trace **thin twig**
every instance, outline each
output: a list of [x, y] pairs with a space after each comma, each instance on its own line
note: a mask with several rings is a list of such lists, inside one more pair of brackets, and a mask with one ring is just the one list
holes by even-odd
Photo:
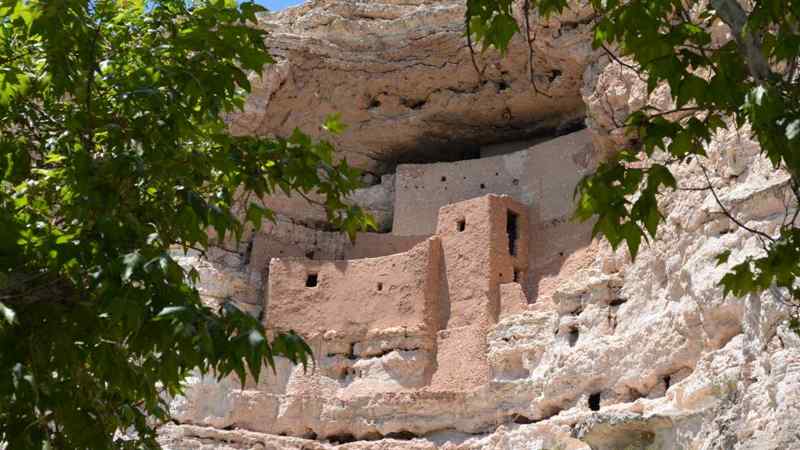
[[676, 190], [681, 191], [706, 191], [710, 190], [710, 186], [702, 187], [680, 187], [680, 186], [676, 188]]
[[641, 75], [642, 70], [641, 69], [631, 65], [624, 62], [618, 57], [611, 52], [605, 44], [601, 43], [601, 47], [610, 58], [617, 63], [626, 68], [634, 72], [641, 81], [646, 81], [642, 74]]
[[763, 232], [756, 230], [745, 225], [733, 216], [722, 203], [717, 194], [710, 180], [707, 170], [703, 164], [698, 161], [698, 164], [702, 170], [705, 178], [708, 184], [708, 186], [717, 204], [721, 209], [723, 214], [738, 226], [745, 230], [773, 242], [776, 239]]
[[479, 83], [483, 81], [483, 76], [486, 66], [483, 70], [479, 69], [475, 56], [475, 53], [472, 41], [471, 34], [470, 19], [471, 21], [471, 12], [468, 6], [465, 15], [465, 21], [467, 40], [467, 44], [469, 49], [471, 61], [474, 68], [478, 76]]
[[533, 63], [534, 55], [533, 43], [536, 39], [536, 33], [531, 37], [529, 14], [530, 10], [530, 0], [525, 0], [523, 7], [524, 18], [526, 34], [526, 39], [528, 47], [528, 57], [529, 79], [535, 93], [549, 98], [553, 98], [550, 95], [540, 90], [536, 83]]

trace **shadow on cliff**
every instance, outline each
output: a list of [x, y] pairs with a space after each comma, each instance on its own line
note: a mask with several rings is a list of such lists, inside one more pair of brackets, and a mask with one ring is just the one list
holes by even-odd
[[571, 215], [551, 220], [541, 220], [538, 208], [533, 205], [530, 210], [530, 231], [529, 266], [525, 289], [529, 304], [550, 300], [557, 286], [559, 278], [571, 275], [593, 263], [595, 250], [591, 246], [591, 233], [593, 222], [580, 223], [572, 219]]

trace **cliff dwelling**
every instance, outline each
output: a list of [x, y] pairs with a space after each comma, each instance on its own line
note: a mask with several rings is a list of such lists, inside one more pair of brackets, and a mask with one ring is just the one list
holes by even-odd
[[[277, 358], [275, 374], [265, 369], [258, 380], [193, 376], [184, 395], [170, 400], [175, 423], [163, 426], [162, 439], [167, 449], [425, 449], [472, 450], [767, 449], [800, 448], [794, 432], [800, 393], [800, 340], [782, 324], [788, 312], [766, 295], [742, 300], [723, 295], [716, 283], [725, 271], [714, 260], [722, 248], [732, 248], [731, 260], [740, 261], [759, 250], [759, 241], [727, 223], [709, 191], [692, 188], [712, 181], [721, 199], [753, 227], [777, 227], [785, 200], [756, 143], [727, 129], [708, 146], [709, 175], [690, 164], [679, 168], [688, 188], [664, 194], [663, 239], [643, 243], [634, 262], [627, 251], [592, 237], [594, 223], [573, 221], [576, 185], [616, 147], [634, 144], [619, 126], [634, 105], [646, 104], [646, 88], [635, 75], [591, 45], [593, 16], [587, 2], [576, 2], [558, 19], [532, 25], [537, 36], [532, 54], [521, 38], [513, 40], [506, 55], [478, 54], [483, 80], [477, 77], [463, 38], [463, 1], [314, 1], [262, 19], [279, 62], [260, 78], [253, 76], [254, 94], [242, 112], [228, 118], [235, 133], [289, 135], [293, 126], [315, 131], [327, 113], [339, 110], [350, 129], [332, 139], [338, 155], [363, 171], [363, 185], [346, 199], [374, 216], [377, 230], [359, 233], [354, 241], [330, 226], [314, 192], [305, 197], [274, 194], [262, 200], [277, 216], [204, 260], [191, 252], [181, 260], [201, 272], [200, 293], [208, 304], [233, 303], [261, 321], [269, 332], [293, 330], [304, 338], [316, 356], [307, 369]], [[650, 100], [666, 102], [666, 93], [656, 90]]]

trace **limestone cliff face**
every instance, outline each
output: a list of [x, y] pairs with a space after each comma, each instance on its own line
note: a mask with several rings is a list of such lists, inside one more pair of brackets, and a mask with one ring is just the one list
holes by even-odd
[[481, 79], [474, 70], [464, 36], [462, 0], [314, 0], [263, 19], [263, 25], [272, 31], [269, 43], [279, 62], [262, 77], [253, 77], [255, 93], [248, 102], [246, 113], [232, 118], [233, 129], [242, 133], [289, 133], [295, 126], [313, 134], [328, 113], [340, 112], [349, 129], [334, 143], [352, 163], [371, 171], [386, 172], [397, 162], [416, 162], [460, 159], [483, 144], [550, 135], [575, 126], [584, 115], [580, 92], [582, 76], [593, 55], [588, 36], [591, 9], [578, 5], [562, 18], [538, 24], [530, 32], [534, 39], [533, 73], [537, 89], [529, 83], [528, 48], [522, 37], [515, 38], [505, 58], [490, 52], [477, 56], [477, 64], [486, 71]]
[[[252, 238], [251, 249], [201, 264], [208, 298], [234, 297], [265, 317], [266, 326], [302, 316], [319, 360], [313, 372], [281, 363], [277, 377], [267, 373], [241, 391], [238, 380], [193, 379], [185, 396], [171, 403], [178, 423], [162, 429], [163, 445], [173, 449], [527, 449], [800, 449], [800, 339], [783, 324], [789, 313], [772, 293], [744, 298], [723, 297], [717, 283], [728, 266], [717, 267], [714, 258], [724, 249], [731, 248], [730, 266], [759, 251], [758, 239], [726, 220], [708, 191], [682, 190], [664, 194], [665, 222], [658, 240], [643, 248], [634, 263], [624, 250], [612, 251], [606, 243], [590, 240], [586, 226], [568, 221], [574, 181], [625, 138], [616, 125], [643, 102], [669, 103], [668, 91], [647, 99], [640, 80], [621, 66], [581, 51], [586, 38], [580, 16], [566, 18], [553, 27], [575, 47], [537, 47], [537, 58], [561, 68], [562, 87], [552, 86], [555, 103], [530, 91], [524, 75], [525, 50], [512, 50], [500, 67], [507, 67], [513, 95], [486, 85], [472, 93], [436, 91], [445, 83], [474, 83], [459, 35], [460, 2], [314, 2], [268, 19], [286, 59], [251, 102], [247, 132], [282, 132], [280, 115], [290, 115], [285, 124], [314, 123], [340, 100], [357, 125], [339, 143], [347, 156], [362, 155], [361, 166], [376, 169], [378, 162], [410, 160], [442, 161], [425, 139], [436, 135], [451, 142], [479, 138], [485, 143], [530, 136], [507, 134], [500, 107], [523, 104], [522, 129], [585, 113], [589, 129], [550, 143], [481, 148], [483, 159], [397, 167], [388, 203], [394, 208], [393, 233], [367, 234], [354, 247], [318, 230], [283, 221]], [[728, 209], [748, 225], [771, 232], [784, 217], [786, 176], [775, 172], [745, 133], [720, 132], [707, 150], [711, 180]], [[475, 252], [451, 251], [447, 240], [472, 231], [472, 215], [481, 197], [489, 193], [509, 195], [530, 212], [522, 229], [528, 253], [510, 261], [513, 274], [495, 262], [473, 263], [485, 247], [508, 245], [502, 238], [469, 240]], [[320, 295], [280, 278], [302, 279], [312, 272], [321, 284], [353, 274], [364, 283], [364, 299], [355, 299], [345, 282]], [[673, 167], [682, 188], [706, 185], [696, 162]], [[356, 97], [374, 89], [390, 89], [375, 111], [356, 107]], [[422, 108], [403, 110], [400, 97], [413, 98], [412, 92], [434, 92]], [[381, 304], [358, 305], [379, 298], [407, 313], [382, 314]], [[461, 267], [475, 277], [436, 283]], [[496, 236], [492, 219], [474, 236]], [[339, 314], [330, 306], [339, 297], [348, 299]], [[451, 113], [455, 120], [446, 126], [433, 118]]]

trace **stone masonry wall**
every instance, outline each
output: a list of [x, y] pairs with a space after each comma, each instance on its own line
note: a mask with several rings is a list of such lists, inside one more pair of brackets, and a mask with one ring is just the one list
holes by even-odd
[[516, 152], [483, 158], [430, 164], [411, 164], [398, 166], [395, 181], [394, 215], [392, 233], [398, 235], [424, 235], [433, 233], [436, 228], [436, 220], [439, 207], [492, 193], [508, 195], [520, 202], [534, 208], [537, 220], [546, 221], [567, 217], [572, 211], [572, 194], [577, 181], [592, 170], [591, 134], [584, 129]]

